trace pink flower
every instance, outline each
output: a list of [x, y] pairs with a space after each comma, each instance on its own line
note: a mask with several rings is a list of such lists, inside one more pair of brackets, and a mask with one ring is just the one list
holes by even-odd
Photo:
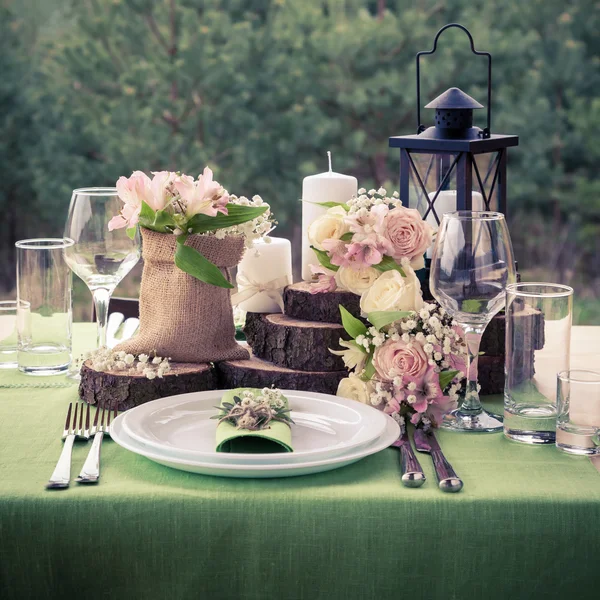
[[327, 238], [320, 243], [322, 247], [329, 255], [331, 263], [338, 266], [346, 266], [344, 257], [347, 250], [347, 243], [337, 238]]
[[391, 246], [390, 255], [395, 259], [408, 258], [411, 262], [414, 269], [424, 268], [423, 255], [432, 242], [433, 229], [427, 222], [423, 220], [418, 210], [398, 206], [387, 214], [385, 235]]
[[213, 171], [207, 166], [202, 175], [199, 176], [196, 182], [192, 177], [185, 175], [181, 176], [174, 184], [182, 199], [185, 205], [185, 212], [186, 216], [191, 217], [197, 214], [204, 214], [208, 216], [215, 216], [220, 212], [228, 215], [226, 207], [229, 200], [229, 194], [222, 187], [219, 183], [213, 180]]
[[409, 396], [412, 395], [416, 398], [410, 403], [412, 408], [417, 412], [422, 413], [426, 411], [429, 404], [438, 398], [443, 396], [443, 392], [439, 385], [439, 373], [435, 371], [434, 367], [430, 366], [425, 373], [423, 377], [420, 381], [415, 381], [416, 385], [416, 389], [409, 392]]
[[318, 277], [316, 282], [310, 283], [310, 293], [313, 294], [335, 291], [336, 288], [335, 273], [324, 267], [323, 266], [309, 265], [312, 273]]
[[393, 398], [389, 400], [388, 400], [385, 407], [384, 408], [383, 412], [389, 415], [400, 412], [400, 403], [398, 399], [397, 398]]
[[152, 206], [153, 200], [150, 178], [144, 173], [140, 171], [134, 171], [130, 178], [120, 177], [116, 184], [117, 192], [124, 206], [121, 210], [121, 214], [112, 218], [108, 224], [109, 230], [131, 227], [137, 224], [142, 204], [142, 200]]
[[434, 399], [429, 405], [425, 414], [431, 420], [433, 427], [439, 427], [442, 422], [443, 416], [457, 407], [457, 401], [448, 396], [441, 396]]
[[386, 381], [391, 381], [397, 376], [403, 376], [405, 383], [412, 381], [421, 381], [428, 367], [428, 359], [420, 343], [417, 342], [407, 343], [401, 340], [395, 341], [389, 338], [385, 343], [377, 348], [374, 353], [373, 364], [377, 372], [382, 379]]
[[153, 172], [153, 178], [150, 185], [152, 193], [152, 202], [147, 203], [155, 210], [162, 210], [168, 205], [169, 205], [175, 193], [173, 184], [178, 177], [176, 173], [167, 171], [162, 171], [158, 172]]
[[366, 215], [360, 216], [354, 215], [346, 217], [345, 222], [353, 233], [351, 248], [352, 248], [352, 256], [361, 257], [355, 259], [365, 266], [369, 266], [380, 263], [384, 255], [390, 253], [392, 249], [391, 245], [385, 235], [386, 229], [386, 219], [389, 209], [386, 205], [375, 205]]

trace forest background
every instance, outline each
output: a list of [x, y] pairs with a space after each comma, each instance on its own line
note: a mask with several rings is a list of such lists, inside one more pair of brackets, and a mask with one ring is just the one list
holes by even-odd
[[[415, 52], [430, 49], [435, 32], [446, 23], [458, 22], [471, 29], [477, 48], [493, 53], [493, 131], [520, 135], [520, 145], [508, 154], [508, 214], [513, 242], [523, 279], [567, 283], [576, 288], [575, 323], [600, 325], [600, 3], [596, 0], [231, 0], [0, 0], [0, 241], [0, 296], [14, 296], [14, 242], [22, 237], [61, 236], [72, 188], [113, 185], [117, 178], [137, 170], [177, 170], [197, 174], [208, 163], [218, 180], [234, 194], [259, 194], [273, 206], [279, 225], [275, 235], [290, 238], [299, 260], [302, 177], [326, 170], [326, 150], [332, 150], [335, 170], [357, 176], [361, 187], [398, 188], [398, 155], [388, 148], [388, 137], [416, 132]], [[464, 33], [451, 29], [441, 38], [438, 53], [423, 66], [423, 95], [427, 102], [450, 86], [457, 86], [485, 104], [485, 69], [470, 52]], [[88, 318], [91, 299], [84, 285], [77, 281], [75, 317]], [[122, 283], [117, 294], [136, 296], [140, 269]]]

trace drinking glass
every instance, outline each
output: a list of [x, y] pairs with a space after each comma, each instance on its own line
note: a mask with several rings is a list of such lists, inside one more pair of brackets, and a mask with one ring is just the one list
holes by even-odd
[[504, 215], [496, 212], [458, 211], [444, 214], [433, 252], [430, 275], [430, 289], [434, 297], [462, 329], [467, 347], [467, 361], [466, 370], [467, 380], [465, 396], [459, 407], [446, 415], [443, 420], [442, 427], [458, 431], [473, 432], [496, 432], [502, 430], [502, 417], [484, 410], [480, 402], [477, 379], [477, 366], [481, 337], [489, 321], [505, 306], [505, 287], [516, 280], [516, 274], [511, 241]]
[[113, 217], [119, 214], [123, 204], [118, 195], [116, 188], [81, 188], [73, 191], [64, 236], [71, 238], [75, 243], [65, 251], [67, 262], [72, 271], [84, 281], [92, 293], [95, 305], [98, 329], [97, 343], [99, 348], [106, 346], [106, 330], [109, 301], [116, 286], [140, 259], [140, 239], [137, 230], [132, 240], [124, 229], [108, 230], [108, 223]]
[[557, 391], [556, 384], [556, 373], [569, 369], [573, 289], [564, 285], [534, 282], [530, 283], [517, 283], [509, 285], [506, 292], [506, 341], [504, 405], [504, 435], [514, 441], [532, 444], [554, 443], [556, 438]]
[[557, 378], [557, 415], [556, 447], [568, 453], [582, 455], [600, 455], [600, 372], [588, 370], [571, 370], [558, 373]]
[[43, 376], [65, 374], [71, 362], [72, 313], [71, 296], [72, 275], [65, 261], [65, 251], [74, 245], [71, 239], [28, 239], [16, 242], [17, 254], [17, 360], [19, 370], [27, 374]]
[[13, 300], [8, 301], [0, 301], [0, 369], [17, 368], [17, 302]]

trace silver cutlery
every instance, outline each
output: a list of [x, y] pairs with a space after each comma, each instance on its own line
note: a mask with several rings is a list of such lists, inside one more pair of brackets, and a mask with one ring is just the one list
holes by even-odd
[[392, 445], [400, 450], [400, 461], [402, 476], [402, 485], [413, 488], [420, 487], [426, 480], [425, 475], [411, 446], [406, 425], [401, 425], [402, 434]]
[[[79, 484], [91, 484], [98, 483], [100, 476], [100, 461], [101, 447], [104, 435], [110, 435], [111, 409], [106, 410], [106, 407], [101, 408], [98, 407], [95, 414], [93, 424], [90, 432], [93, 437], [93, 442], [87, 457], [80, 473], [76, 480]], [[114, 415], [115, 419], [117, 415], [117, 410], [115, 407]]]
[[439, 486], [442, 491], [452, 493], [459, 492], [463, 487], [463, 482], [457, 475], [443, 454], [435, 436], [431, 430], [426, 432], [419, 428], [415, 430], [414, 436], [415, 446], [417, 451], [427, 453], [431, 455]]
[[[75, 409], [73, 412], [73, 402], [69, 406], [64, 430], [62, 435], [63, 447], [58, 461], [49, 481], [46, 486], [47, 489], [64, 489], [69, 487], [70, 482], [71, 460], [73, 444], [76, 439], [88, 441], [89, 435], [90, 410], [87, 404], [86, 421], [84, 426], [83, 419], [84, 407], [78, 403], [75, 403]], [[80, 405], [81, 409], [78, 423], [78, 411]]]

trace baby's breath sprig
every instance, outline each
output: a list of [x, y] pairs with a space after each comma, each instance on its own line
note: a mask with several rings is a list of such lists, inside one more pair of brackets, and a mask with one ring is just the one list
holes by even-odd
[[142, 374], [148, 379], [163, 378], [165, 374], [169, 372], [171, 368], [168, 358], [163, 358], [155, 355], [152, 357], [146, 354], [135, 355], [121, 351], [114, 351], [108, 348], [101, 348], [84, 354], [83, 361], [90, 360], [92, 368], [97, 371], [105, 371], [122, 372], [129, 375]]
[[348, 210], [349, 215], [366, 216], [372, 207], [379, 205], [386, 205], [391, 209], [401, 206], [402, 202], [400, 201], [398, 192], [395, 191], [391, 196], [388, 196], [387, 190], [382, 187], [377, 190], [372, 189], [367, 192], [365, 188], [360, 188], [357, 194], [347, 202]]
[[221, 422], [229, 422], [238, 428], [253, 431], [268, 429], [271, 421], [277, 421], [290, 424], [294, 422], [289, 415], [290, 410], [284, 401], [280, 389], [263, 388], [257, 397], [252, 390], [245, 390], [238, 396], [234, 396], [233, 402], [223, 402], [221, 406], [216, 407], [220, 412], [210, 418], [217, 419]]

